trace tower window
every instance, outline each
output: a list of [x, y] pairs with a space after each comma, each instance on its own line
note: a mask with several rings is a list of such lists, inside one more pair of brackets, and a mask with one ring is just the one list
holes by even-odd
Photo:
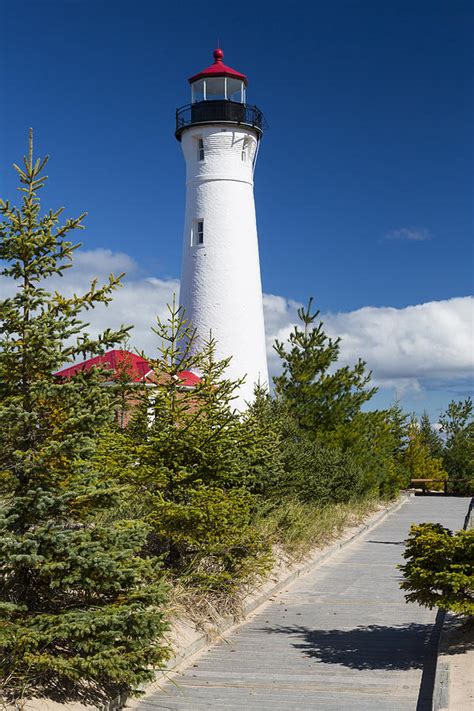
[[202, 245], [204, 242], [204, 220], [197, 220], [193, 222], [192, 237], [192, 244], [195, 246]]
[[197, 244], [203, 244], [204, 240], [204, 225], [203, 221], [198, 221], [197, 224]]
[[197, 144], [198, 143], [197, 149], [198, 153], [198, 159], [199, 161], [203, 161], [205, 156], [204, 146], [202, 138], [198, 138]]
[[247, 137], [243, 139], [242, 144], [241, 158], [242, 162], [247, 162], [249, 154], [249, 151], [251, 142]]

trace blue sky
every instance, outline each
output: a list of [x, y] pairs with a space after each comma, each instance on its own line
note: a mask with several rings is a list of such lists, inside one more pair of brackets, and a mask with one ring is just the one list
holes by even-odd
[[[173, 133], [175, 108], [189, 102], [187, 78], [209, 64], [219, 36], [226, 63], [250, 76], [248, 100], [263, 109], [269, 125], [260, 150], [255, 186], [264, 292], [299, 302], [313, 295], [322, 313], [348, 313], [364, 307], [404, 307], [468, 296], [472, 290], [472, 54], [473, 4], [467, 1], [355, 1], [275, 3], [146, 2], [90, 0], [1, 0], [0, 73], [2, 92], [0, 118], [0, 194], [14, 197], [15, 177], [5, 168], [24, 153], [28, 126], [34, 126], [38, 153], [51, 153], [48, 205], [66, 204], [69, 215], [88, 210], [87, 229], [81, 236], [85, 249], [123, 252], [133, 260], [132, 281], [151, 277], [165, 281], [179, 278], [184, 200], [184, 163]], [[426, 406], [434, 415], [443, 403], [467, 391], [469, 377], [464, 365], [456, 371], [445, 368], [424, 376], [419, 390], [393, 385], [388, 374], [377, 404], [384, 404], [396, 389], [407, 406], [420, 411]], [[430, 328], [434, 334], [446, 324], [434, 315]]]

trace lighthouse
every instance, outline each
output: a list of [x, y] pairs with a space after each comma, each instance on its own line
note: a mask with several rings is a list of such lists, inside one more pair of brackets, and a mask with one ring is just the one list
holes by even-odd
[[191, 103], [176, 110], [176, 137], [181, 143], [186, 165], [186, 198], [180, 295], [180, 303], [196, 331], [197, 337], [195, 347], [199, 349], [211, 334], [216, 341], [216, 359], [232, 357], [225, 377], [233, 379], [246, 378], [233, 405], [241, 411], [252, 400], [256, 383], [267, 386], [268, 379], [257, 229], [253, 188], [255, 167], [264, 125], [264, 116], [257, 107], [246, 103], [248, 79], [245, 75], [225, 65], [223, 50], [215, 49], [213, 64], [190, 78]]

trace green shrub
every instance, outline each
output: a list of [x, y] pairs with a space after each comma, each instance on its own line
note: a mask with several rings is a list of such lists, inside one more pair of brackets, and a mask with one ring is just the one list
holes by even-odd
[[317, 502], [320, 506], [332, 503], [341, 503], [361, 497], [362, 477], [362, 472], [353, 459], [350, 453], [346, 453], [335, 447], [325, 447], [308, 440], [303, 439], [297, 444], [289, 447], [287, 454], [291, 457], [292, 467], [298, 467], [294, 477], [294, 490], [299, 499], [303, 502]]
[[154, 510], [149, 519], [153, 527], [155, 539], [167, 557], [167, 563], [174, 573], [178, 573], [187, 582], [202, 589], [217, 592], [232, 593], [243, 580], [247, 581], [257, 574], [263, 573], [271, 567], [272, 560], [269, 543], [257, 535], [252, 525], [253, 512], [255, 508], [254, 497], [247, 491], [240, 489], [225, 490], [221, 488], [201, 485], [183, 489], [180, 496], [172, 500], [164, 500], [155, 504]]
[[407, 601], [416, 602], [429, 608], [438, 607], [458, 613], [469, 615], [474, 615], [474, 530], [461, 530], [453, 534], [451, 531], [436, 523], [425, 523], [412, 526], [404, 555], [407, 563], [399, 567], [405, 576], [400, 588], [407, 591], [406, 597]]

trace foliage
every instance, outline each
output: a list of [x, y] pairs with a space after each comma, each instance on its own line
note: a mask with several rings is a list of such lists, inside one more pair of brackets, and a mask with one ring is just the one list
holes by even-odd
[[70, 265], [77, 246], [65, 239], [71, 231], [81, 228], [84, 216], [59, 224], [62, 209], [41, 214], [38, 193], [46, 179], [43, 172], [47, 159], [34, 161], [32, 135], [23, 168], [15, 166], [21, 180], [22, 204], [20, 209], [0, 200], [0, 245], [1, 275], [12, 280], [12, 296], [0, 301], [0, 464], [5, 486], [3, 506], [0, 515], [0, 607], [2, 619], [0, 639], [0, 674], [9, 680], [13, 696], [29, 685], [38, 689], [57, 681], [88, 681], [90, 688], [133, 687], [151, 676], [150, 666], [166, 655], [158, 640], [165, 626], [160, 609], [165, 597], [156, 559], [138, 558], [149, 529], [144, 523], [123, 521], [104, 528], [93, 520], [96, 511], [113, 506], [119, 492], [101, 483], [87, 464], [98, 435], [110, 416], [110, 401], [107, 389], [101, 386], [101, 373], [93, 370], [63, 382], [52, 374], [64, 363], [89, 354], [98, 354], [124, 337], [126, 329], [90, 337], [80, 315], [98, 304], [108, 303], [121, 278], [111, 275], [108, 284], [98, 287], [95, 281], [86, 293], [69, 297], [47, 290], [49, 278], [61, 276]]
[[257, 386], [254, 393], [254, 399], [242, 416], [241, 423], [246, 434], [247, 440], [251, 442], [251, 446], [245, 445], [242, 449], [242, 461], [241, 470], [248, 473], [245, 480], [248, 488], [254, 493], [268, 496], [272, 490], [278, 489], [282, 491], [286, 474], [284, 466], [285, 452], [283, 441], [284, 434], [282, 426], [282, 420], [278, 405], [265, 388]]
[[474, 592], [473, 588], [474, 570], [474, 530], [462, 530], [454, 533], [437, 523], [425, 523], [412, 526], [404, 555], [407, 562], [400, 567], [405, 577], [400, 587], [408, 592], [406, 596], [407, 601], [416, 602], [429, 608], [438, 607], [458, 613], [470, 615], [474, 615]]
[[[211, 339], [199, 350], [194, 330], [174, 301], [169, 307], [167, 321], [158, 318], [154, 331], [159, 341], [157, 358], [147, 357], [152, 373], [141, 393], [141, 402], [126, 430], [110, 429], [99, 445], [95, 463], [108, 479], [112, 477], [130, 487], [132, 497], [141, 497], [147, 506], [145, 517], [153, 532], [149, 539], [149, 549], [164, 555], [169, 569], [206, 589], [233, 589], [242, 579], [259, 572], [269, 565], [269, 546], [256, 540], [251, 527], [252, 515], [257, 503], [254, 493], [262, 489], [265, 469], [278, 457], [278, 439], [274, 440], [270, 420], [259, 419], [259, 415], [266, 406], [264, 393], [258, 393], [256, 405], [242, 417], [231, 406], [241, 381], [231, 381], [225, 378], [226, 361], [215, 361], [215, 342]], [[191, 370], [200, 372], [199, 382], [191, 389], [182, 386], [182, 372]]]
[[[410, 428], [398, 402], [386, 411], [363, 412], [362, 407], [375, 393], [362, 360], [354, 366], [337, 367], [341, 341], [327, 336], [310, 301], [286, 344], [274, 344], [284, 370], [275, 380], [276, 398], [257, 387], [253, 401], [243, 414], [232, 407], [241, 382], [226, 379], [228, 360], [216, 361], [214, 339], [199, 343], [195, 331], [173, 299], [166, 319], [158, 319], [153, 330], [159, 343], [156, 354], [144, 356], [151, 366], [146, 382], [130, 384], [130, 363], [123, 359], [111, 386], [103, 387], [103, 373], [97, 367], [63, 380], [53, 374], [65, 363], [101, 352], [127, 338], [128, 329], [108, 330], [93, 339], [82, 320], [84, 311], [109, 302], [122, 277], [111, 276], [104, 287], [93, 282], [86, 294], [68, 297], [48, 290], [48, 283], [70, 267], [76, 247], [65, 237], [81, 227], [84, 216], [59, 224], [61, 210], [41, 216], [37, 192], [44, 184], [44, 162], [33, 160], [32, 141], [24, 169], [18, 168], [24, 200], [20, 210], [0, 201], [0, 259], [5, 265], [0, 273], [13, 281], [14, 295], [0, 302], [0, 481], [4, 498], [0, 518], [0, 669], [15, 696], [26, 684], [30, 691], [47, 690], [48, 684], [85, 684], [89, 691], [108, 692], [113, 688], [132, 688], [152, 676], [152, 667], [167, 658], [162, 638], [166, 625], [162, 610], [166, 602], [163, 566], [169, 579], [210, 597], [233, 600], [239, 588], [272, 567], [272, 546], [291, 555], [302, 555], [316, 545], [322, 545], [375, 508], [378, 497], [393, 497], [415, 472], [446, 476], [434, 454], [435, 436], [426, 417], [420, 431]], [[447, 438], [445, 461], [456, 472], [472, 471], [472, 405], [452, 403], [443, 422]], [[191, 388], [185, 385], [183, 371], [199, 373], [199, 381]], [[459, 573], [456, 548], [452, 547], [453, 575]], [[459, 592], [458, 578], [450, 577], [454, 592]]]
[[469, 396], [466, 400], [457, 402], [451, 401], [446, 410], [440, 417], [441, 430], [446, 434], [448, 440], [452, 437], [464, 431], [468, 426], [472, 420], [473, 414], [473, 405], [472, 400]]
[[441, 438], [432, 425], [429, 418], [428, 413], [424, 410], [419, 423], [419, 429], [422, 443], [428, 448], [429, 455], [437, 459], [442, 459], [443, 455], [443, 444]]
[[470, 398], [458, 402], [452, 401], [444, 414], [440, 417], [441, 429], [446, 435], [446, 443], [443, 453], [443, 465], [449, 475], [452, 492], [463, 495], [474, 495], [474, 421], [472, 415], [473, 411], [472, 400]]
[[317, 438], [327, 446], [337, 447], [350, 456], [360, 472], [358, 487], [354, 492], [360, 495], [379, 496], [390, 498], [398, 494], [399, 490], [408, 484], [408, 473], [404, 464], [402, 454], [406, 445], [407, 428], [406, 421], [407, 416], [402, 413], [397, 403], [387, 410], [356, 413], [352, 420], [338, 426], [331, 432], [321, 433]]
[[296, 326], [289, 338], [289, 344], [276, 343], [275, 348], [283, 362], [283, 374], [275, 379], [277, 402], [283, 415], [282, 425], [284, 434], [282, 440], [283, 456], [288, 477], [284, 484], [286, 488], [292, 488], [307, 500], [310, 493], [321, 501], [345, 501], [363, 496], [375, 496], [394, 497], [407, 482], [408, 476], [401, 455], [406, 445], [407, 431], [406, 415], [396, 403], [387, 411], [362, 412], [361, 406], [375, 394], [376, 388], [366, 388], [371, 378], [365, 371], [365, 365], [361, 360], [352, 369], [348, 367], [336, 368], [340, 347], [340, 339], [333, 340], [325, 334], [322, 323], [315, 325], [319, 312], [311, 313], [311, 299], [308, 308], [297, 311], [303, 326]]
[[410, 474], [411, 479], [430, 479], [441, 482], [438, 484], [431, 484], [432, 489], [442, 490], [442, 483], [448, 479], [448, 474], [442, 467], [442, 460], [430, 456], [430, 452], [428, 447], [424, 442], [424, 438], [417, 424], [413, 423], [409, 430], [409, 442], [404, 457], [405, 464]]
[[366, 498], [343, 503], [331, 503], [323, 505], [316, 501], [303, 502], [290, 496], [278, 502], [270, 501], [263, 503], [255, 521], [255, 528], [262, 538], [269, 539], [275, 544], [276, 548], [292, 558], [299, 558], [305, 556], [315, 547], [320, 548], [327, 545], [343, 532], [346, 527], [356, 525], [365, 517], [376, 509], [378, 504], [376, 499]]
[[216, 487], [197, 485], [187, 488], [180, 500], [166, 501], [156, 504], [150, 518], [156, 535], [163, 541], [167, 541], [180, 567], [181, 579], [204, 590], [232, 594], [243, 581], [263, 573], [271, 567], [272, 559], [267, 541], [258, 538], [252, 524], [255, 502], [251, 494], [243, 489], [226, 490]]
[[327, 336], [323, 329], [323, 323], [315, 324], [320, 312], [311, 313], [312, 298], [307, 307], [298, 309], [298, 316], [303, 326], [296, 325], [290, 335], [288, 345], [276, 340], [274, 347], [282, 362], [283, 370], [282, 374], [274, 378], [276, 395], [286, 402], [299, 427], [307, 431], [310, 436], [315, 436], [317, 432], [334, 429], [337, 425], [350, 421], [360, 409], [361, 405], [370, 399], [377, 390], [374, 388], [366, 389], [371, 377], [365, 371], [365, 364], [361, 359], [354, 367], [344, 366], [332, 372], [331, 367], [338, 360], [340, 348], [340, 338], [334, 340]]

